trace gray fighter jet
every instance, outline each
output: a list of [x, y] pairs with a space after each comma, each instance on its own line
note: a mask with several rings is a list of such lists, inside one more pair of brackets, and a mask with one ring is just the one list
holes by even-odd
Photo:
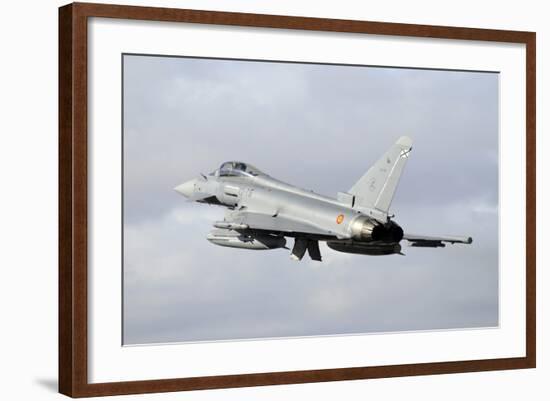
[[445, 247], [445, 243], [454, 243], [472, 244], [472, 237], [446, 236], [442, 237], [408, 234], [393, 220], [389, 210], [399, 179], [412, 148], [412, 139], [403, 136], [346, 192], [339, 192], [335, 198], [322, 195], [279, 181], [249, 164], [236, 161], [226, 162], [208, 176], [202, 175], [173, 188], [191, 201], [227, 207], [224, 220], [213, 223], [214, 228], [206, 238], [214, 244], [229, 247], [259, 250], [286, 248], [286, 237], [294, 237], [294, 243], [290, 257], [300, 261], [307, 250], [312, 260], [321, 261], [318, 241], [325, 241], [331, 249], [342, 252], [369, 255], [402, 254], [400, 242], [405, 239], [412, 247]]

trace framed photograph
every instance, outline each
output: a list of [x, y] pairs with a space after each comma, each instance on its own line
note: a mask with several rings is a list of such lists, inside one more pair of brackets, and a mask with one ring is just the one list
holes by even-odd
[[535, 32], [526, 32], [160, 8], [72, 3], [59, 9], [59, 392], [74, 397], [159, 392], [527, 368], [535, 368]]

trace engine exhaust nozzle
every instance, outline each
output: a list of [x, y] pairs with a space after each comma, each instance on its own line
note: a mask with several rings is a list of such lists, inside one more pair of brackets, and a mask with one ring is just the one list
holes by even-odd
[[363, 241], [374, 241], [395, 242], [399, 242], [403, 237], [403, 229], [393, 221], [383, 224], [377, 221], [364, 216], [360, 216], [353, 221], [350, 226], [352, 238]]

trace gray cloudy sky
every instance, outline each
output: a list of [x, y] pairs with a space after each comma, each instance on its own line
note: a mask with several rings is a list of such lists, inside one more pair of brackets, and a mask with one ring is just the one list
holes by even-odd
[[[138, 56], [128, 55], [124, 57], [124, 344], [296, 336], [498, 326], [498, 73], [484, 73]], [[405, 256], [396, 255], [380, 257], [338, 253], [321, 244], [324, 262], [290, 261], [288, 250], [254, 251], [218, 247], [205, 240], [213, 222], [223, 218], [224, 208], [188, 203], [172, 189], [177, 184], [218, 167], [225, 160], [243, 160], [284, 181], [328, 195], [347, 190], [401, 134], [414, 138], [413, 150], [391, 208], [404, 231], [419, 234], [471, 235], [474, 239], [472, 246], [456, 245], [441, 249], [403, 248]]]

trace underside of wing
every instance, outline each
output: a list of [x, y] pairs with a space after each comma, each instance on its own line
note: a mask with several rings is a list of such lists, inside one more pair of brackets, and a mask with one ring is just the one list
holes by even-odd
[[291, 236], [333, 237], [335, 235], [329, 231], [310, 222], [292, 218], [275, 213], [271, 214], [246, 210], [234, 210], [227, 213], [225, 217], [225, 222], [232, 224], [239, 225], [248, 229], [269, 231]]
[[410, 243], [410, 246], [417, 247], [445, 247], [445, 243], [456, 244], [454, 243], [470, 244], [473, 242], [472, 237], [452, 236], [430, 236], [411, 234], [406, 234], [402, 237]]

